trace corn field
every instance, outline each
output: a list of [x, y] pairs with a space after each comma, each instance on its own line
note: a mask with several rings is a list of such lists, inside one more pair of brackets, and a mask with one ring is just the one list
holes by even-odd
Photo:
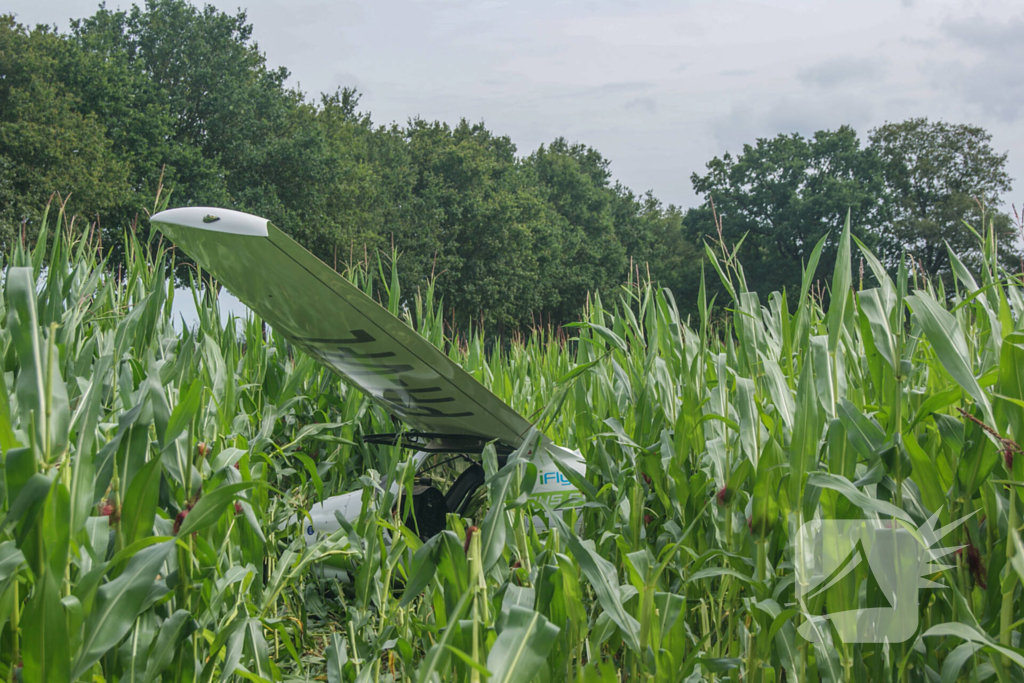
[[[1020, 488], [1024, 483], [1024, 282], [1000, 268], [993, 234], [978, 234], [985, 258], [970, 269], [952, 254], [953, 285], [925, 280], [907, 256], [893, 276], [840, 225], [836, 272], [816, 273], [820, 243], [806, 265], [801, 291], [760, 296], [747, 287], [740, 259], [723, 245], [708, 249], [708, 277], [722, 283], [727, 296], [710, 301], [702, 282], [698, 320], [681, 320], [672, 293], [643, 282], [625, 285], [614, 302], [594, 296], [578, 325], [507, 340], [456, 334], [445, 323], [440, 292], [403, 293], [394, 270], [362, 263], [346, 274], [558, 443], [582, 452], [588, 473], [574, 480], [587, 502], [556, 514], [530, 496], [537, 469], [515, 454], [500, 470], [492, 447], [483, 452], [487, 489], [471, 516], [448, 515], [446, 530], [424, 541], [403, 522], [399, 496], [379, 484], [383, 477], [410, 488], [416, 479], [405, 450], [363, 443], [363, 435], [395, 431], [389, 415], [254, 318], [222, 320], [211, 290], [175, 290], [167, 243], [126, 236], [127, 270], [110, 274], [96, 245], [59, 218], [34, 246], [5, 255], [0, 338], [0, 673], [3, 681], [413, 681], [528, 682], [538, 681], [832, 681], [1024, 681]], [[798, 601], [801, 524], [822, 519], [861, 519], [916, 528], [941, 527], [952, 553], [930, 568], [913, 610], [913, 634], [902, 642], [846, 643], [818, 615], [889, 605], [863, 564], [807, 601]], [[297, 526], [304, 510], [325, 497], [362, 489], [359, 520], [308, 546]], [[177, 332], [170, 315], [174, 296], [194, 296], [200, 321]], [[348, 582], [319, 570], [326, 565], [347, 568]]]

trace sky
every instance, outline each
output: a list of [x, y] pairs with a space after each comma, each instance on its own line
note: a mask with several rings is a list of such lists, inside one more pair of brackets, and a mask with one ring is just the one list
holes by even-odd
[[[363, 94], [360, 105], [377, 123], [404, 122], [414, 116], [457, 123], [460, 118], [484, 122], [492, 131], [509, 136], [523, 155], [560, 136], [592, 146], [610, 160], [613, 177], [637, 192], [651, 191], [664, 202], [687, 207], [700, 203], [689, 178], [714, 157], [777, 133], [809, 133], [849, 123], [865, 138], [871, 127], [916, 116], [979, 125], [991, 132], [994, 150], [1009, 153], [1008, 168], [1018, 190], [1003, 198], [1007, 205], [1024, 201], [1024, 6], [1019, 1], [859, 0], [744, 2], [739, 1], [467, 0], [290, 0], [213, 1], [223, 11], [247, 10], [256, 40], [271, 66], [287, 66], [294, 84], [311, 95], [353, 85]], [[69, 19], [93, 14], [98, 3], [81, 0], [7, 0], [0, 12], [13, 12], [24, 24], [49, 23], [66, 30]], [[132, 3], [109, 0], [108, 8], [126, 8]]]

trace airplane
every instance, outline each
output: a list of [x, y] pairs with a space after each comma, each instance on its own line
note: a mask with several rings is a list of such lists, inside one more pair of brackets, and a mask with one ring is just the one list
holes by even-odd
[[[211, 274], [235, 296], [293, 344], [373, 400], [410, 429], [405, 432], [364, 436], [365, 442], [401, 446], [415, 451], [411, 461], [418, 472], [428, 464], [429, 456], [440, 453], [461, 455], [471, 462], [443, 492], [430, 483], [414, 488], [413, 507], [417, 530], [424, 540], [446, 528], [446, 513], [463, 513], [476, 491], [486, 483], [483, 467], [472, 459], [493, 442], [500, 465], [525, 444], [533, 426], [437, 348], [266, 219], [254, 215], [222, 208], [184, 207], [160, 211], [149, 222]], [[583, 497], [554, 461], [585, 477], [586, 467], [580, 452], [560, 447], [542, 435], [519, 454], [537, 466], [538, 474], [532, 496], [556, 511], [583, 505]], [[309, 544], [341, 528], [335, 514], [352, 523], [361, 512], [361, 488], [314, 504], [303, 525], [303, 536]], [[397, 495], [398, 483], [389, 484]]]

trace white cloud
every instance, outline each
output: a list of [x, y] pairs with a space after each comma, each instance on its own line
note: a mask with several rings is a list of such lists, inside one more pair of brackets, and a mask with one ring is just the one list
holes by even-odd
[[940, 67], [931, 70], [932, 78], [937, 85], [956, 92], [966, 102], [1007, 123], [1018, 122], [1024, 112], [1024, 75], [1021, 68], [1024, 63], [1024, 14], [1002, 21], [976, 15], [966, 18], [950, 18], [942, 23], [942, 32], [953, 45]]
[[862, 84], [866, 82], [877, 81], [884, 77], [885, 65], [883, 61], [877, 58], [869, 57], [847, 56], [829, 58], [811, 66], [802, 69], [797, 72], [797, 78], [804, 84], [826, 89]]

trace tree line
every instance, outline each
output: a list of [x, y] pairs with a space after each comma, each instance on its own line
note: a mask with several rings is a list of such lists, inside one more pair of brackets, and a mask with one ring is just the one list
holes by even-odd
[[[945, 242], [969, 258], [978, 255], [965, 221], [979, 228], [983, 209], [1002, 240], [1008, 264], [1020, 260], [1011, 219], [998, 210], [999, 197], [1010, 190], [1005, 155], [992, 150], [989, 133], [976, 126], [913, 119], [874, 128], [863, 143], [851, 127], [765, 139], [708, 162], [705, 174], [693, 173], [692, 186], [706, 201], [691, 210], [661, 203], [650, 191], [640, 195], [612, 179], [609, 161], [593, 148], [558, 138], [524, 156], [509, 138], [465, 119], [454, 125], [413, 117], [404, 124], [378, 125], [359, 106], [359, 94], [348, 87], [313, 97], [287, 85], [288, 70], [269, 67], [243, 11], [233, 15], [180, 0], [150, 0], [118, 12], [101, 7], [92, 16], [72, 22], [66, 33], [49, 26], [24, 27], [11, 16], [0, 16], [0, 248], [7, 252], [16, 240], [31, 239], [52, 191], [67, 201], [66, 210], [100, 233], [116, 266], [120, 232], [130, 226], [146, 231], [146, 215], [160, 186], [173, 193], [171, 205], [220, 205], [266, 216], [337, 270], [379, 252], [400, 254], [397, 268], [412, 291], [434, 277], [456, 325], [484, 324], [508, 331], [574, 320], [590, 292], [609, 292], [632, 277], [649, 278], [672, 289], [683, 311], [694, 308], [707, 243], [739, 246], [750, 287], [766, 292], [796, 285], [800, 267], [822, 236], [837, 232], [849, 210], [855, 233], [892, 265], [908, 250], [926, 273], [941, 276], [949, 271]], [[836, 249], [826, 242], [822, 272], [830, 272]]]

